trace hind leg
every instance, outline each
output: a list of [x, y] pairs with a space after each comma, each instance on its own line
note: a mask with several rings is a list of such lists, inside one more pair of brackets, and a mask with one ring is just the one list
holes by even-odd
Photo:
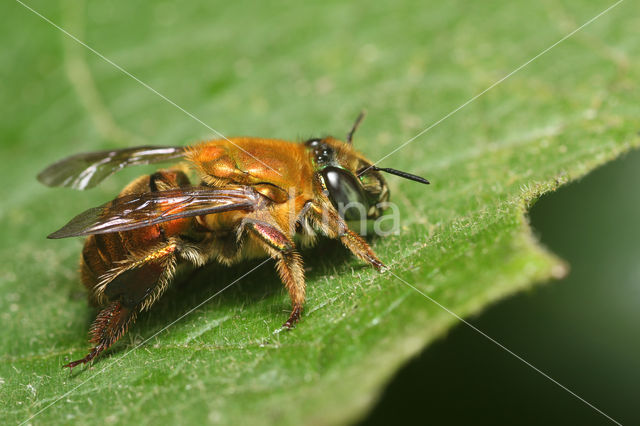
[[120, 338], [126, 331], [129, 325], [135, 321], [135, 311], [130, 308], [123, 306], [121, 302], [116, 301], [100, 312], [90, 328], [90, 343], [95, 344], [84, 358], [68, 363], [62, 367], [72, 368], [78, 365], [90, 362], [102, 352], [108, 348]]
[[161, 295], [166, 289], [173, 276], [176, 264], [178, 246], [176, 242], [171, 242], [152, 251], [146, 255], [120, 264], [103, 275], [95, 290], [100, 293], [100, 299], [109, 301], [107, 306], [101, 310], [92, 325], [90, 331], [90, 343], [94, 345], [84, 358], [71, 362], [63, 367], [72, 368], [80, 364], [85, 364], [91, 361], [117, 341], [135, 320], [139, 312], [148, 309]]

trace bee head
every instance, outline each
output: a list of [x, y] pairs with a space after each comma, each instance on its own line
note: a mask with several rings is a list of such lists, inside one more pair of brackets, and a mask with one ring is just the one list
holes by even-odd
[[318, 183], [333, 205], [345, 220], [358, 220], [364, 218], [373, 219], [380, 216], [389, 198], [389, 190], [386, 182], [381, 172], [391, 173], [408, 179], [427, 184], [429, 183], [426, 179], [404, 172], [387, 168], [379, 168], [354, 149], [352, 143], [353, 134], [364, 117], [362, 112], [347, 135], [346, 142], [331, 137], [310, 139], [305, 142], [315, 169]]

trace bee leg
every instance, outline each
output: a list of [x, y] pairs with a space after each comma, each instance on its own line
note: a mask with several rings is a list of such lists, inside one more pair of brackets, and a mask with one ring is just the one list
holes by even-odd
[[244, 229], [246, 229], [260, 241], [271, 257], [276, 260], [276, 267], [281, 279], [288, 291], [293, 307], [292, 311], [288, 320], [283, 324], [283, 328], [292, 328], [298, 321], [301, 315], [305, 297], [305, 286], [303, 264], [302, 260], [298, 252], [296, 251], [294, 242], [281, 231], [275, 224], [271, 224], [261, 221], [250, 219], [245, 219], [243, 223]]
[[378, 258], [367, 242], [359, 235], [348, 229], [346, 229], [345, 233], [340, 236], [341, 242], [356, 256], [360, 259], [372, 265], [377, 271], [382, 272], [388, 268]]
[[350, 230], [345, 222], [333, 208], [327, 202], [324, 207], [313, 205], [311, 209], [312, 214], [311, 218], [315, 221], [315, 223], [325, 234], [331, 238], [339, 238], [345, 247], [349, 249], [355, 256], [371, 265], [381, 273], [388, 268], [379, 259], [367, 242], [361, 236]]
[[90, 329], [90, 341], [94, 346], [84, 358], [72, 362], [64, 366], [70, 368], [90, 362], [124, 335], [129, 327], [135, 320], [138, 313], [149, 308], [161, 295], [167, 287], [175, 271], [177, 243], [173, 242], [152, 251], [148, 254], [121, 264], [106, 273], [100, 282], [96, 285], [95, 290], [99, 294], [99, 298], [108, 301], [107, 307], [100, 311]]
[[119, 339], [126, 331], [128, 327], [135, 319], [135, 312], [130, 308], [125, 307], [121, 302], [117, 301], [111, 304], [100, 312], [93, 323], [90, 330], [90, 343], [95, 345], [84, 358], [68, 363], [62, 367], [72, 368], [81, 364], [85, 364], [90, 362]]

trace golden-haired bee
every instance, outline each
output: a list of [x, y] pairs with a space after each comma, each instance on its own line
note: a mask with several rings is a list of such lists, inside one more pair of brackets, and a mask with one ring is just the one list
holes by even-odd
[[[296, 235], [312, 243], [318, 233], [339, 240], [356, 256], [379, 270], [385, 267], [364, 239], [346, 226], [350, 218], [341, 208], [350, 203], [365, 205], [366, 219], [376, 218], [383, 212], [381, 202], [388, 201], [389, 193], [382, 171], [427, 184], [427, 179], [393, 169], [376, 167], [352, 147], [352, 136], [362, 119], [361, 113], [344, 142], [332, 137], [310, 139], [301, 144], [282, 140], [242, 137], [207, 141], [190, 147], [165, 147], [149, 146], [74, 155], [52, 165], [38, 175], [40, 181], [49, 186], [64, 186], [82, 190], [95, 186], [109, 175], [127, 166], [182, 159], [187, 163], [134, 179], [114, 200], [80, 214], [47, 238], [87, 236], [81, 259], [81, 278], [89, 293], [90, 302], [101, 309], [90, 329], [90, 342], [93, 346], [85, 357], [65, 365], [71, 367], [89, 362], [113, 344], [124, 334], [140, 312], [148, 310], [167, 288], [179, 264], [201, 266], [213, 260], [228, 265], [244, 259], [269, 256], [275, 259], [277, 271], [291, 298], [293, 309], [283, 327], [290, 328], [299, 320], [305, 297], [305, 283], [302, 259], [293, 240]], [[193, 186], [188, 175], [191, 171], [198, 174], [198, 184]]]

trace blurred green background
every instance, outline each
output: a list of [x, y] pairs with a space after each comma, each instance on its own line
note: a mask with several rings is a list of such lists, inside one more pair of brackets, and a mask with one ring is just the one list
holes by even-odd
[[[568, 277], [514, 296], [491, 307], [470, 322], [622, 424], [640, 424], [638, 401], [640, 394], [640, 189], [640, 152], [635, 151], [591, 173], [581, 180], [542, 197], [531, 210], [531, 223], [543, 244], [569, 262], [571, 270]], [[385, 391], [380, 401], [363, 424], [387, 424], [400, 418], [416, 420], [428, 415], [440, 424], [611, 424], [606, 418], [464, 325], [459, 325], [445, 338], [435, 343], [404, 367]]]

